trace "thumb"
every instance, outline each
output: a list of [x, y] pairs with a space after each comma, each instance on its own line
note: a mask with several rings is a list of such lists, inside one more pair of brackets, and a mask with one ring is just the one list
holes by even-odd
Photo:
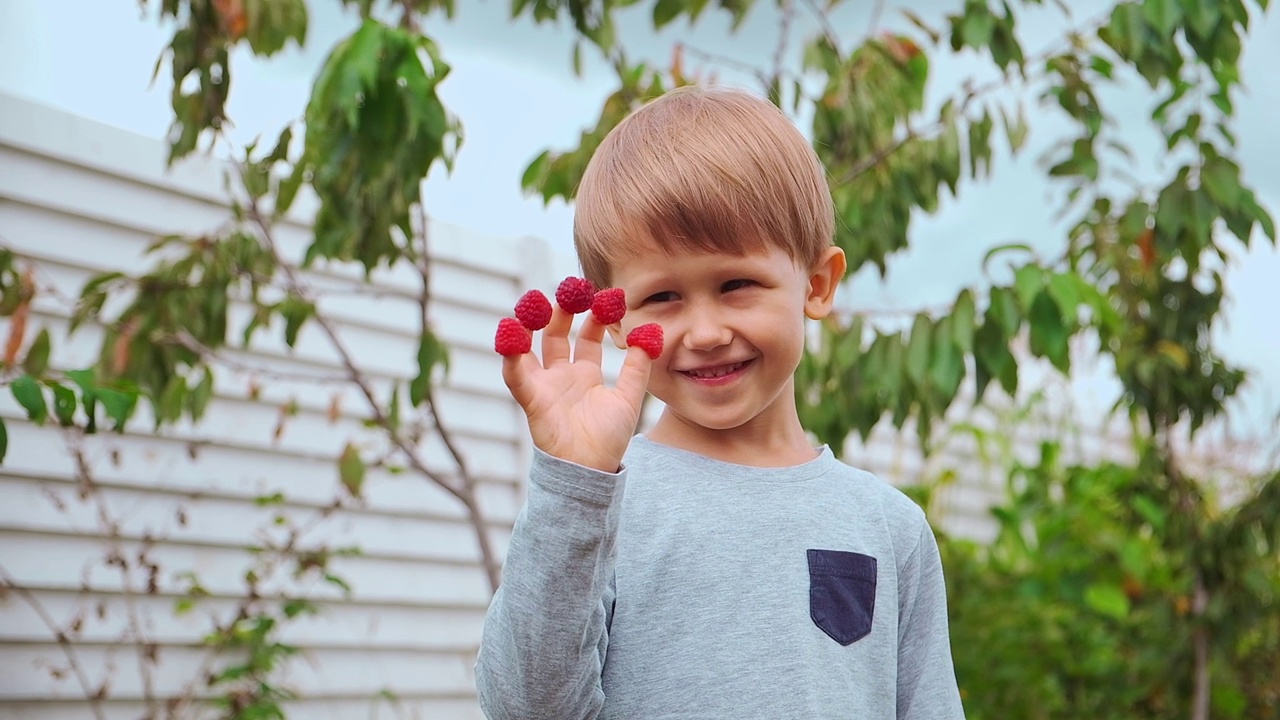
[[628, 348], [626, 356], [620, 369], [616, 385], [616, 390], [637, 407], [643, 402], [652, 368], [653, 361], [645, 351], [636, 345]]

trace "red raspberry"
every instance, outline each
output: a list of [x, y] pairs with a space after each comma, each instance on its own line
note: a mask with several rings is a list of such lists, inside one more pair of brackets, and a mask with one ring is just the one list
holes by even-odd
[[499, 321], [494, 342], [495, 351], [504, 356], [512, 356], [527, 353], [532, 349], [532, 333], [527, 329], [516, 318], [504, 318]]
[[549, 324], [552, 314], [552, 307], [548, 299], [541, 291], [534, 289], [525, 293], [515, 305], [514, 313], [521, 325], [531, 331], [541, 330]]
[[626, 339], [628, 346], [637, 346], [644, 350], [650, 358], [655, 360], [662, 354], [663, 346], [663, 331], [661, 326], [655, 323], [649, 323], [635, 327], [628, 335]]
[[626, 312], [625, 294], [621, 288], [607, 288], [596, 293], [591, 307], [592, 313], [601, 325], [611, 325], [621, 320]]
[[555, 294], [557, 304], [564, 310], [573, 314], [581, 313], [591, 308], [595, 293], [595, 287], [588, 279], [576, 277], [568, 277], [560, 283]]

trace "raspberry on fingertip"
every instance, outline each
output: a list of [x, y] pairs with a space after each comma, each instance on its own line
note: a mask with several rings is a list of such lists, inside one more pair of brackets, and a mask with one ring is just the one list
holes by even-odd
[[594, 284], [585, 278], [571, 276], [564, 279], [557, 288], [555, 295], [557, 303], [564, 310], [572, 314], [582, 313], [591, 308], [596, 290]]
[[522, 325], [520, 321], [514, 318], [502, 318], [499, 322], [495, 336], [494, 347], [496, 352], [504, 356], [516, 356], [530, 352], [532, 345], [532, 332]]
[[514, 308], [514, 314], [522, 326], [531, 331], [541, 330], [549, 324], [552, 314], [552, 307], [545, 294], [535, 288], [528, 291], [519, 299]]
[[606, 288], [595, 294], [591, 308], [593, 315], [600, 324], [607, 326], [618, 322], [625, 316], [626, 310], [625, 292], [620, 288]]
[[626, 340], [628, 347], [637, 346], [644, 350], [649, 357], [654, 360], [658, 359], [662, 354], [664, 341], [662, 327], [655, 323], [648, 323], [636, 327], [628, 334]]

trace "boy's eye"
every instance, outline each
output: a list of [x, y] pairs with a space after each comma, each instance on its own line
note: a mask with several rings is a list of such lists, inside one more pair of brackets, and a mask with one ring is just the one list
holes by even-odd
[[675, 298], [675, 293], [670, 291], [664, 291], [649, 296], [645, 299], [644, 303], [658, 303], [669, 302]]
[[737, 279], [726, 282], [722, 287], [722, 292], [728, 292], [748, 287], [753, 284], [753, 281], [746, 279]]

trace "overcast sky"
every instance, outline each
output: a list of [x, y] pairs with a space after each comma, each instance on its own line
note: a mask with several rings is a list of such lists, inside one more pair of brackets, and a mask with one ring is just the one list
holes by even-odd
[[[509, 0], [461, 0], [455, 21], [430, 20], [426, 31], [437, 39], [455, 72], [440, 88], [444, 102], [465, 124], [466, 141], [453, 176], [434, 172], [427, 187], [428, 209], [437, 218], [490, 235], [537, 235], [564, 252], [571, 252], [571, 211], [559, 202], [545, 209], [539, 199], [522, 197], [518, 181], [526, 164], [544, 148], [569, 149], [583, 128], [595, 122], [603, 99], [617, 84], [589, 52], [586, 77], [574, 77], [570, 63], [571, 36], [564, 27], [508, 22]], [[147, 136], [163, 138], [171, 117], [165, 80], [148, 88], [151, 70], [171, 31], [140, 11], [137, 0], [0, 0], [0, 93], [16, 95]], [[1018, 240], [1051, 247], [1055, 241], [1052, 197], [1034, 163], [1036, 149], [1052, 138], [1052, 126], [1034, 124], [1029, 150], [1016, 161], [1000, 160], [992, 179], [963, 187], [958, 201], [945, 202], [942, 211], [916, 225], [911, 252], [892, 259], [886, 283], [870, 272], [859, 275], [842, 300], [853, 306], [905, 308], [949, 302], [961, 286], [980, 281], [981, 256], [992, 244]], [[307, 0], [312, 14], [307, 48], [264, 62], [242, 55], [235, 57], [229, 113], [235, 123], [232, 139], [240, 144], [258, 135], [270, 138], [302, 112], [316, 71], [335, 42], [353, 29], [356, 18], [338, 8], [339, 0]], [[1222, 348], [1229, 358], [1256, 372], [1259, 382], [1246, 391], [1254, 421], [1280, 411], [1280, 252], [1256, 242], [1252, 251], [1239, 253], [1228, 280], [1232, 302]], [[1254, 185], [1263, 203], [1280, 217], [1280, 73], [1280, 21], [1274, 8], [1255, 28], [1243, 59], [1246, 92], [1239, 100], [1237, 126], [1246, 183]], [[646, 2], [620, 16], [622, 39], [635, 56], [666, 64], [673, 40], [756, 64], [770, 62], [778, 39], [775, 3], [761, 0], [737, 36], [727, 35], [727, 21], [711, 10], [693, 30], [682, 20], [657, 36], [648, 28]], [[1150, 100], [1136, 85], [1104, 98], [1141, 157], [1136, 170], [1158, 178], [1169, 166], [1145, 123]], [[962, 5], [960, 0], [890, 1], [880, 16], [881, 27], [904, 28], [898, 8], [909, 6], [932, 21]], [[1059, 13], [1045, 9], [1026, 18], [1025, 46], [1031, 51], [1044, 47], [1062, 27]], [[873, 2], [849, 0], [834, 25], [850, 41], [867, 32]], [[935, 102], [976, 66], [963, 56], [934, 61]], [[1091, 18], [1105, 3], [1071, 2], [1077, 18]], [[722, 81], [745, 85], [747, 77], [721, 68]]]

